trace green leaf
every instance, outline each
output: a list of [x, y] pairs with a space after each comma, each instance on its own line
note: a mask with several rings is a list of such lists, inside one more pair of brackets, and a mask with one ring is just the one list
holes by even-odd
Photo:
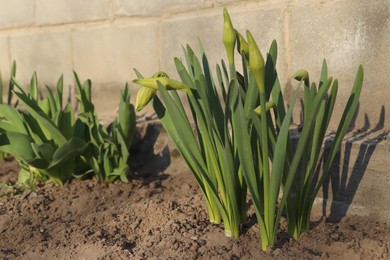
[[25, 127], [23, 118], [18, 110], [13, 107], [6, 104], [0, 104], [0, 128], [6, 131], [18, 132], [23, 134], [27, 134], [26, 128]]
[[38, 86], [37, 75], [35, 71], [31, 79], [30, 88], [29, 92], [30, 96], [33, 100], [37, 102], [38, 100]]
[[1, 75], [1, 71], [0, 73], [0, 104], [3, 104], [3, 80]]
[[15, 92], [15, 94], [21, 102], [25, 107], [28, 112], [35, 118], [44, 134], [48, 140], [52, 139], [59, 145], [63, 145], [66, 141], [66, 139], [61, 133], [50, 119], [41, 109], [36, 102], [35, 102], [27, 97], [27, 96], [19, 86], [15, 84], [18, 88], [20, 92]]
[[79, 138], [71, 138], [70, 140], [66, 142], [57, 149], [53, 155], [53, 159], [48, 168], [52, 168], [63, 163], [66, 163], [70, 161], [70, 160], [74, 160], [77, 156], [81, 155], [87, 148], [89, 144], [87, 143], [83, 140]]
[[28, 135], [20, 133], [14, 132], [4, 132], [0, 134], [0, 151], [10, 154], [13, 156], [18, 157], [25, 159], [30, 159], [35, 158], [35, 154], [31, 146], [32, 139], [31, 141], [31, 139]]
[[14, 60], [12, 66], [11, 71], [10, 79], [11, 77], [11, 79], [9, 83], [8, 97], [7, 102], [10, 106], [12, 102], [13, 90], [14, 86], [14, 82], [13, 82], [12, 78], [14, 78], [16, 74], [16, 63]]
[[58, 121], [58, 128], [59, 130], [67, 140], [74, 136], [75, 126], [75, 117], [73, 109], [71, 105], [72, 104], [67, 104], [64, 109], [64, 110], [59, 112]]
[[[277, 201], [282, 180], [286, 159], [286, 155], [288, 151], [289, 131], [290, 124], [294, 107], [299, 93], [299, 87], [295, 92], [295, 93], [291, 101], [290, 106], [287, 112], [280, 129], [275, 147], [271, 172], [269, 196], [268, 199], [270, 200], [269, 209], [269, 220], [270, 226], [268, 227], [272, 230], [274, 240], [276, 237], [277, 229], [280, 220], [278, 214], [276, 217], [274, 212], [277, 207]], [[283, 195], [287, 197], [287, 193]], [[279, 211], [283, 211], [282, 207]]]
[[57, 89], [55, 97], [55, 102], [57, 111], [61, 111], [63, 106], [62, 104], [63, 102], [63, 75], [61, 75], [57, 83]]

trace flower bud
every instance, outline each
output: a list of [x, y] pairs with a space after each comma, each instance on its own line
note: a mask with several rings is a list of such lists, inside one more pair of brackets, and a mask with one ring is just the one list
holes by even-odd
[[133, 80], [133, 83], [135, 83], [144, 87], [150, 88], [156, 90], [158, 90], [158, 82], [159, 82], [168, 90], [182, 90], [186, 92], [187, 92], [191, 91], [189, 87], [183, 83], [169, 78], [167, 74], [164, 72], [157, 72], [150, 78], [142, 78]]
[[264, 84], [265, 72], [265, 65], [263, 57], [252, 35], [249, 31], [246, 31], [248, 41], [249, 49], [249, 63], [250, 69], [254, 75], [257, 84], [261, 95], [265, 92]]
[[244, 53], [247, 59], [249, 56], [249, 46], [247, 42], [241, 34], [236, 30], [235, 30], [237, 38], [237, 50], [240, 54], [241, 56]]
[[234, 63], [234, 51], [236, 40], [236, 34], [229, 16], [228, 12], [226, 8], [224, 8], [224, 19], [223, 38], [223, 44], [224, 44], [228, 59], [230, 65]]
[[135, 109], [136, 113], [137, 112], [141, 111], [151, 100], [155, 95], [157, 91], [158, 90], [146, 87], [143, 86], [137, 93]]
[[[271, 108], [275, 107], [275, 103], [273, 102], [266, 102], [266, 111], [268, 112]], [[255, 108], [254, 111], [257, 115], [261, 116], [262, 113], [261, 106], [259, 106]]]
[[300, 81], [304, 81], [306, 86], [309, 86], [310, 82], [309, 79], [309, 75], [308, 71], [301, 69], [294, 73], [295, 74], [291, 77], [294, 78], [296, 80]]

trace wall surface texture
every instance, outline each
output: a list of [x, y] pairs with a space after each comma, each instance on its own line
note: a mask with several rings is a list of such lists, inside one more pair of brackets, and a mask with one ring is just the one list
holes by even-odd
[[201, 0], [97, 0], [93, 1], [79, 0], [48, 0], [12, 1], [0, 0], [0, 67], [4, 80], [7, 81], [12, 61], [17, 61], [17, 77], [22, 84], [27, 84], [33, 72], [37, 71], [41, 85], [54, 85], [62, 72], [67, 85], [73, 85], [73, 69], [84, 79], [89, 78], [93, 81], [94, 95], [102, 113], [109, 113], [115, 110], [119, 89], [134, 78], [133, 67], [148, 76], [159, 70], [167, 71], [171, 78], [175, 76], [173, 57], [181, 57], [181, 46], [188, 43], [196, 49], [198, 36], [202, 41], [213, 65], [226, 56], [221, 42], [222, 26], [222, 7], [227, 6], [235, 27], [244, 34], [246, 28], [251, 31], [265, 53], [273, 39], [277, 40], [279, 48], [278, 69], [286, 94], [291, 95], [295, 82], [291, 82], [290, 77], [296, 70], [304, 68], [310, 71], [312, 80], [318, 78], [323, 58], [328, 61], [330, 73], [340, 81], [339, 100], [336, 107], [335, 123], [340, 117], [340, 111], [345, 103], [353, 82], [359, 64], [363, 64], [365, 69], [365, 79], [356, 128], [378, 126], [390, 129], [390, 62], [390, 0], [367, 1], [363, 0], [330, 0], [326, 1], [312, 0]]
[[357, 127], [373, 128], [378, 125], [390, 129], [390, 100], [390, 0], [367, 1], [363, 0], [331, 0], [327, 1], [307, 0], [163, 0], [126, 1], [122, 0], [71, 0], [67, 1], [53, 0], [8, 1], [0, 0], [0, 71], [7, 82], [12, 60], [17, 62], [17, 79], [27, 85], [33, 72], [37, 71], [41, 85], [54, 85], [62, 72], [67, 85], [73, 85], [73, 69], [84, 79], [92, 78], [95, 99], [101, 111], [108, 114], [115, 111], [118, 93], [126, 81], [130, 81], [135, 77], [133, 67], [148, 76], [159, 70], [167, 71], [171, 78], [175, 76], [173, 57], [181, 57], [181, 46], [188, 43], [197, 50], [197, 38], [201, 38], [212, 65], [226, 56], [221, 42], [222, 28], [222, 7], [228, 7], [234, 26], [243, 33], [249, 28], [265, 54], [273, 39], [277, 40], [279, 48], [278, 61], [279, 74], [286, 93], [290, 95], [296, 84], [289, 79], [296, 70], [304, 68], [310, 71], [312, 80], [318, 78], [323, 58], [328, 61], [330, 73], [340, 81], [339, 99], [335, 123], [340, 116], [340, 112], [350, 90], [359, 64], [363, 64], [365, 69], [365, 79], [357, 123]]
[[[27, 84], [33, 72], [37, 71], [40, 85], [54, 86], [60, 74], [64, 73], [66, 86], [73, 86], [73, 70], [77, 71], [82, 79], [92, 78], [94, 96], [98, 111], [101, 115], [110, 116], [115, 112], [121, 88], [135, 77], [133, 67], [148, 77], [158, 70], [166, 71], [172, 77], [176, 77], [173, 60], [176, 56], [181, 57], [181, 47], [187, 43], [197, 49], [197, 37], [201, 38], [212, 65], [226, 57], [221, 40], [223, 19], [222, 12], [224, 6], [228, 7], [235, 28], [243, 33], [249, 28], [265, 54], [274, 38], [278, 43], [278, 70], [286, 97], [291, 96], [296, 83], [291, 81], [291, 76], [296, 70], [304, 68], [311, 72], [311, 79], [318, 79], [323, 59], [327, 60], [330, 74], [339, 79], [339, 97], [332, 126], [334, 128], [348, 97], [359, 64], [364, 64], [365, 78], [355, 129], [361, 129], [343, 147], [340, 158], [339, 168], [331, 179], [333, 194], [341, 203], [340, 210], [355, 210], [358, 214], [378, 216], [390, 222], [390, 213], [382, 211], [390, 201], [387, 190], [390, 182], [389, 140], [383, 140], [383, 132], [390, 129], [390, 0], [326, 0], [158, 0], [93, 0], [29, 0], [0, 0], [0, 67], [5, 83], [8, 79], [13, 59], [17, 62], [17, 78], [23, 84]], [[135, 94], [137, 87], [132, 85]]]

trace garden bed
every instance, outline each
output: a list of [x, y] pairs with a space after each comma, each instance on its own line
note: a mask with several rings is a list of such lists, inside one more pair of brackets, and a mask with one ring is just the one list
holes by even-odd
[[[151, 259], [189, 259], [193, 258], [212, 259], [310, 259], [320, 258], [341, 259], [385, 259], [389, 258], [390, 240], [390, 226], [366, 217], [349, 216], [344, 218], [338, 223], [328, 223], [318, 216], [314, 216], [311, 231], [303, 234], [298, 242], [289, 239], [282, 224], [275, 249], [262, 253], [254, 211], [250, 204], [248, 224], [242, 226], [242, 234], [238, 240], [225, 237], [223, 227], [210, 224], [207, 215], [201, 194], [185, 163], [169, 145], [166, 136], [160, 137], [153, 131], [146, 131], [144, 140], [139, 142], [138, 149], [134, 149], [132, 156], [133, 173], [129, 184], [118, 182], [109, 185], [98, 183], [95, 179], [83, 181], [74, 180], [61, 186], [49, 184], [39, 187], [33, 192], [9, 189], [17, 194], [0, 197], [0, 258], [5, 259]], [[19, 165], [13, 160], [7, 160], [0, 164], [0, 182], [15, 183]]]

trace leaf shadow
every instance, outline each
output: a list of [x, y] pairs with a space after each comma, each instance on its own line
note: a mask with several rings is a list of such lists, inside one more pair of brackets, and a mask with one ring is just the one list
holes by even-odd
[[[345, 217], [352, 203], [363, 177], [367, 170], [368, 165], [378, 144], [386, 138], [389, 131], [384, 130], [385, 116], [385, 109], [382, 104], [379, 120], [375, 127], [371, 129], [371, 124], [367, 114], [365, 114], [363, 127], [352, 133], [345, 141], [345, 148], [337, 154], [330, 171], [322, 186], [323, 197], [322, 208], [322, 215], [326, 216], [329, 200], [330, 202], [330, 213], [326, 220], [329, 222], [340, 222], [343, 217]], [[328, 156], [325, 144], [324, 162]], [[355, 121], [354, 119], [350, 129], [353, 129]], [[352, 158], [356, 158], [354, 163], [351, 162]], [[331, 194], [328, 193], [331, 186]], [[328, 138], [327, 142], [332, 142]], [[358, 149], [357, 156], [356, 153], [357, 147]]]
[[137, 128], [137, 132], [130, 150], [130, 159], [131, 177], [141, 180], [146, 185], [155, 181], [161, 181], [167, 179], [168, 175], [163, 172], [171, 163], [171, 157], [168, 145], [165, 139], [161, 137], [162, 127], [160, 124], [148, 123]]

